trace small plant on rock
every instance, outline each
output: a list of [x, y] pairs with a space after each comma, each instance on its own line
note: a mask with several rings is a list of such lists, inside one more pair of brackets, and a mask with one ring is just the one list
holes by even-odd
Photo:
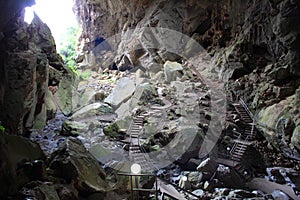
[[119, 136], [118, 132], [119, 134], [119, 128], [117, 124], [116, 123], [112, 123], [114, 124], [111, 124], [103, 129], [104, 134], [110, 138], [117, 138]]
[[4, 133], [5, 132], [5, 128], [1, 123], [0, 121], [0, 133]]

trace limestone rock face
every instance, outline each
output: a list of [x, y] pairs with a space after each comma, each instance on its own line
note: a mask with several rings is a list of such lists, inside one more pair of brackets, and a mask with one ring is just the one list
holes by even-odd
[[49, 27], [44, 23], [42, 21], [35, 13], [33, 20], [29, 26], [28, 29], [32, 42], [30, 43], [29, 41], [29, 48], [34, 49], [39, 49], [41, 52], [46, 54], [50, 66], [51, 66], [60, 71], [65, 71], [63, 65], [62, 66], [63, 61], [61, 56], [56, 52], [56, 45], [54, 39], [52, 35]]
[[[227, 47], [215, 54], [215, 65], [219, 70], [219, 78], [227, 82], [232, 88], [231, 90], [239, 91], [239, 93], [232, 92], [238, 98], [243, 96], [251, 102], [253, 108], [260, 108], [265, 106], [269, 106], [293, 94], [299, 84], [292, 80], [299, 79], [299, 51], [296, 46], [299, 46], [299, 25], [295, 19], [299, 17], [299, 2], [287, 1], [277, 1], [270, 3], [267, 1], [248, 1], [252, 3], [245, 4], [244, 10], [245, 20], [240, 32], [236, 36], [230, 46]], [[272, 90], [276, 86], [283, 87], [289, 87], [291, 91], [279, 94]], [[234, 83], [239, 82], [239, 85], [234, 85]]]
[[[297, 104], [296, 95], [293, 95], [273, 105], [261, 110], [258, 115], [258, 123], [261, 125], [260, 128], [268, 139], [269, 138], [276, 148], [286, 151], [291, 148], [295, 148], [300, 150], [299, 125], [300, 127], [299, 104]], [[288, 156], [299, 155], [290, 150], [284, 153]]]
[[[33, 126], [35, 116], [41, 111], [44, 97], [47, 86], [46, 80], [47, 78], [47, 58], [41, 54], [35, 54], [32, 52], [17, 52], [15, 53], [10, 53], [6, 59], [4, 66], [4, 74], [8, 74], [5, 78], [8, 84], [3, 83], [3, 93], [0, 110], [1, 110], [1, 117], [4, 124], [12, 133], [21, 134]], [[39, 58], [40, 60], [40, 66], [37, 65]], [[35, 78], [39, 76], [39, 81]], [[12, 66], [19, 66], [17, 67], [10, 67]], [[41, 61], [46, 61], [46, 63]]]
[[[205, 70], [214, 72], [215, 77], [227, 82], [232, 91], [239, 90], [239, 94], [232, 92], [234, 98], [238, 98], [245, 94], [249, 94], [249, 100], [253, 103], [253, 107], [265, 106], [258, 101], [266, 98], [270, 100], [276, 97], [274, 93], [270, 91], [270, 95], [264, 96], [267, 91], [261, 91], [266, 82], [270, 83], [270, 88], [283, 82], [286, 86], [297, 85], [294, 80], [299, 78], [299, 24], [297, 20], [299, 16], [299, 2], [287, 0], [270, 2], [266, 0], [262, 1], [255, 0], [239, 1], [179, 1], [134, 1], [126, 2], [122, 0], [116, 1], [88, 0], [84, 1], [75, 1], [74, 9], [83, 27], [83, 33], [80, 40], [85, 44], [84, 53], [95, 57], [95, 63], [101, 54], [94, 49], [97, 45], [108, 42], [115, 57], [113, 63], [119, 64], [119, 60], [126, 57], [131, 66], [142, 65], [146, 67], [163, 65], [166, 60], [175, 61], [181, 58], [173, 52], [181, 52], [188, 57], [195, 56], [194, 47], [187, 44], [185, 50], [171, 48], [162, 50], [165, 41], [171, 41], [163, 33], [156, 37], [154, 32], [144, 31], [141, 27], [164, 28], [176, 31], [184, 34], [198, 42], [212, 55], [214, 66], [204, 66]], [[150, 49], [146, 40], [152, 40], [157, 50]], [[234, 84], [236, 79], [241, 83], [241, 89]], [[283, 99], [291, 94], [286, 94], [279, 97]], [[293, 87], [293, 92], [297, 88]], [[263, 82], [260, 86], [259, 82]]]
[[[215, 2], [203, 1], [176, 2], [172, 1], [126, 1], [122, 0], [118, 1], [90, 1], [75, 1], [74, 9], [83, 28], [83, 32], [80, 39], [81, 41], [82, 50], [93, 63], [90, 65], [110, 66], [101, 62], [102, 51], [113, 51], [115, 55], [114, 61], [117, 66], [132, 67], [148, 61], [149, 55], [156, 64], [162, 64], [165, 60], [176, 61], [181, 58], [173, 52], [183, 52], [183, 50], [179, 50], [176, 46], [171, 48], [173, 50], [160, 48], [163, 44], [170, 47], [166, 41], [172, 41], [177, 38], [163, 33], [165, 30], [159, 35], [161, 38], [155, 38], [155, 33], [150, 31], [143, 31], [143, 27], [170, 29], [188, 36], [197, 38], [205, 47], [218, 43], [217, 38], [221, 37], [224, 44], [229, 31], [226, 32], [222, 26], [226, 11], [221, 9], [222, 6]], [[158, 50], [153, 50], [146, 41], [139, 40], [153, 40], [155, 46]], [[230, 28], [232, 25], [226, 21], [226, 28]], [[215, 15], [220, 15], [220, 18], [214, 19]], [[227, 0], [221, 3], [227, 6]], [[122, 65], [126, 59], [126, 66]], [[221, 30], [215, 33], [214, 30]], [[153, 66], [153, 63], [149, 65]], [[109, 46], [109, 48], [104, 47]]]
[[[124, 67], [131, 70], [140, 65], [150, 72], [148, 76], [161, 80], [163, 76], [162, 69], [166, 61], [182, 63], [183, 59], [195, 58], [196, 62], [202, 58], [191, 41], [186, 42], [185, 49], [180, 49], [178, 44], [171, 48], [170, 41], [176, 41], [174, 35], [167, 36], [171, 29], [183, 34], [199, 43], [212, 57], [207, 59], [212, 61], [211, 65], [202, 65], [200, 73], [207, 77], [223, 81], [228, 89], [228, 96], [234, 101], [243, 97], [252, 110], [258, 113], [260, 109], [264, 109], [280, 102], [293, 95], [300, 84], [299, 80], [300, 74], [299, 37], [300, 27], [298, 22], [300, 17], [300, 2], [288, 0], [275, 1], [263, 0], [229, 1], [225, 0], [217, 1], [166, 1], [162, 0], [154, 1], [129, 1], [119, 0], [115, 1], [91, 0], [80, 1], [76, 0], [74, 7], [75, 12], [83, 28], [83, 32], [81, 36], [82, 52], [89, 58], [93, 58], [93, 65], [98, 65], [102, 68]], [[292, 141], [297, 146], [297, 132], [289, 134], [294, 135]], [[110, 55], [109, 64], [104, 57], [104, 52]], [[162, 32], [154, 31], [155, 28], [165, 28]], [[144, 30], [147, 26], [151, 30]], [[100, 62], [105, 59], [105, 63]], [[269, 135], [266, 130], [265, 135]]]
[[49, 64], [59, 70], [63, 70], [62, 58], [56, 52], [55, 43], [49, 28], [36, 15], [30, 25], [23, 22], [22, 16], [15, 15], [7, 24], [3, 33], [3, 37], [0, 41], [0, 47], [1, 51], [0, 58], [0, 69], [2, 76], [0, 83], [0, 109], [1, 115], [0, 119], [8, 131], [15, 134], [27, 135], [29, 131], [32, 127], [43, 127], [47, 118], [46, 114], [45, 99], [47, 95], [49, 75]]
[[77, 93], [74, 93], [74, 89], [76, 86], [74, 78], [71, 72], [63, 76], [59, 83], [57, 92], [54, 95], [55, 99], [56, 98], [58, 105], [58, 106], [64, 115], [70, 115], [74, 108], [76, 107], [77, 101], [76, 102], [78, 95], [75, 94]]
[[9, 21], [14, 17], [16, 16], [14, 15], [25, 7], [34, 5], [35, 1], [36, 0], [12, 0], [10, 1], [1, 1], [0, 4], [1, 9], [0, 20], [0, 32], [3, 32], [3, 30], [7, 30], [9, 27]]

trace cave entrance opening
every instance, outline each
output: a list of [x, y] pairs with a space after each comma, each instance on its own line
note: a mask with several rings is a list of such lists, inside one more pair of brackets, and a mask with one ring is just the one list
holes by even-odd
[[52, 34], [55, 41], [57, 52], [62, 56], [67, 67], [76, 72], [77, 68], [75, 60], [77, 43], [79, 37], [81, 33], [81, 29], [76, 19], [76, 17], [73, 11], [73, 0], [50, 0], [36, 0], [36, 4], [31, 7], [26, 7], [25, 10], [24, 21], [30, 24], [34, 17], [34, 13], [45, 23], [47, 24], [50, 29]]

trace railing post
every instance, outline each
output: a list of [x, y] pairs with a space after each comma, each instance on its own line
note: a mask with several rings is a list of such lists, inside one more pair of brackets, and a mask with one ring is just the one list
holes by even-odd
[[[235, 142], [232, 148], [229, 153], [231, 154], [229, 155], [232, 155], [237, 145], [237, 142]], [[232, 131], [239, 134], [239, 138], [238, 136], [237, 140], [240, 140], [241, 136], [241, 135], [242, 134], [237, 131]]]
[[155, 194], [156, 200], [158, 200], [158, 187], [157, 176], [155, 176], [155, 190], [156, 188]]
[[135, 199], [134, 198], [133, 189], [133, 182], [132, 175], [130, 175], [131, 189], [131, 200]]

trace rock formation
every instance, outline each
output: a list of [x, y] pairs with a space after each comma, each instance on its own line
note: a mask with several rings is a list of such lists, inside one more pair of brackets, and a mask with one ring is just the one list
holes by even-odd
[[[299, 22], [298, 24], [300, 6], [298, 1], [283, 0], [277, 1], [258, 1], [254, 0], [240, 1], [157, 1], [93, 1], [87, 0], [83, 1], [75, 1], [74, 10], [83, 28], [83, 32], [80, 38], [80, 47], [87, 60], [91, 61], [90, 65], [96, 66], [97, 70], [106, 68], [115, 65], [120, 69], [126, 67], [142, 65], [148, 69], [154, 70], [168, 60], [175, 61], [182, 57], [163, 49], [151, 50], [142, 42], [138, 42], [134, 38], [144, 34], [144, 27], [157, 28], [165, 28], [178, 31], [194, 39], [202, 45], [212, 57], [213, 64], [207, 71], [216, 78], [223, 81], [228, 89], [228, 94], [233, 100], [244, 99], [257, 114], [262, 109], [277, 103], [294, 94], [299, 85]], [[96, 46], [104, 47], [105, 40], [109, 43], [113, 53], [104, 55]], [[297, 139], [300, 132], [295, 129], [292, 146], [299, 146]], [[299, 121], [293, 118], [294, 128], [299, 126]], [[270, 124], [260, 124], [271, 129], [277, 129]], [[112, 37], [117, 39], [112, 42]]]
[[[191, 200], [196, 196], [204, 199], [237, 198], [268, 198], [279, 199], [296, 198], [299, 191], [300, 147], [300, 67], [299, 36], [300, 2], [295, 0], [251, 0], [239, 1], [233, 0], [205, 1], [189, 0], [184, 1], [148, 0], [74, 0], [74, 11], [83, 30], [79, 40], [77, 61], [80, 70], [89, 70], [91, 76], [84, 80], [74, 76], [64, 68], [63, 61], [56, 51], [55, 42], [48, 27], [36, 15], [30, 25], [23, 21], [24, 7], [34, 5], [34, 0], [11, 0], [0, 2], [0, 117], [0, 125], [5, 127], [5, 134], [0, 133], [0, 183], [1, 189], [0, 198], [21, 199], [27, 198], [46, 199], [129, 199], [128, 190], [130, 185], [127, 179], [113, 174], [115, 169], [128, 172], [132, 162], [141, 163], [150, 160], [155, 162], [157, 176], [169, 179], [172, 183], [194, 192], [184, 195]], [[140, 178], [141, 187], [152, 187], [153, 180], [147, 181]], [[240, 98], [249, 106], [238, 110]], [[232, 164], [229, 158], [235, 156], [239, 164]], [[160, 187], [167, 188], [165, 183], [160, 182]], [[30, 140], [19, 136], [30, 136]], [[243, 138], [250, 130], [251, 134]]]
[[[1, 115], [0, 120], [5, 128], [10, 133], [22, 135], [28, 135], [30, 128], [42, 128], [45, 124], [47, 117], [47, 110], [49, 114], [49, 105], [51, 102], [51, 93], [48, 92], [49, 72], [50, 66], [59, 71], [64, 71], [62, 58], [56, 52], [55, 42], [47, 25], [42, 22], [36, 14], [31, 24], [29, 25], [23, 21], [24, 7], [32, 5], [33, 2], [17, 2], [10, 2], [9, 13], [14, 13], [15, 15], [7, 14], [1, 27], [1, 37], [0, 46], [1, 50], [0, 63], [0, 69], [2, 76], [0, 86], [0, 94], [1, 98], [0, 109]], [[46, 99], [48, 99], [47, 107], [46, 104]]]

